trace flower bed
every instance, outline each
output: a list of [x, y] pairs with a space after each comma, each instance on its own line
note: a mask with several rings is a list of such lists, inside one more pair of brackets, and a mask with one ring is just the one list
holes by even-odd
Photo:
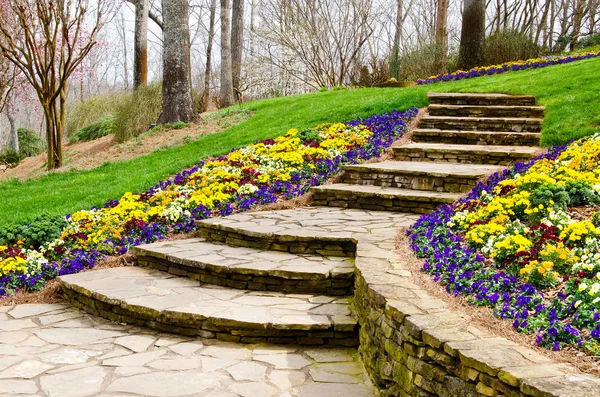
[[492, 176], [487, 183], [476, 186], [470, 194], [451, 206], [444, 206], [433, 213], [422, 217], [409, 231], [413, 249], [419, 257], [426, 258], [423, 269], [446, 287], [447, 291], [455, 295], [465, 295], [471, 304], [491, 307], [495, 315], [513, 321], [513, 327], [520, 332], [537, 334], [537, 343], [551, 349], [579, 348], [591, 355], [600, 355], [600, 207], [600, 133], [565, 146], [555, 147], [538, 158]]
[[36, 290], [43, 288], [46, 280], [65, 274], [74, 273], [93, 266], [102, 256], [126, 253], [130, 247], [163, 239], [170, 233], [189, 232], [195, 230], [195, 220], [245, 211], [259, 205], [299, 196], [307, 192], [310, 187], [320, 184], [338, 172], [342, 163], [353, 163], [381, 155], [392, 142], [403, 134], [406, 123], [416, 115], [418, 109], [412, 108], [404, 112], [397, 111], [343, 123], [325, 124], [303, 131], [292, 129], [283, 136], [258, 142], [236, 150], [232, 150], [228, 155], [202, 162], [141, 194], [125, 193], [120, 199], [107, 202], [104, 207], [81, 211], [66, 217], [67, 221], [58, 238], [27, 248], [28, 241], [11, 241], [0, 247], [0, 296], [10, 294], [19, 289]]
[[563, 64], [585, 59], [594, 58], [600, 56], [600, 52], [587, 52], [573, 55], [558, 57], [546, 57], [510, 62], [499, 65], [495, 65], [491, 66], [474, 68], [468, 71], [460, 71], [432, 76], [426, 79], [418, 79], [416, 84], [421, 85], [431, 84], [441, 82], [459, 80], [483, 76], [506, 73], [507, 72], [540, 68], [556, 65]]

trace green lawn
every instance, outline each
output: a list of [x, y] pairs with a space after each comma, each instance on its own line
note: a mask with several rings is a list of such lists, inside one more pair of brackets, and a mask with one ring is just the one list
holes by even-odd
[[426, 92], [431, 91], [483, 92], [498, 92], [535, 95], [541, 104], [547, 107], [542, 140], [543, 146], [558, 144], [600, 131], [600, 58], [536, 70], [523, 71], [456, 82], [401, 89], [364, 89], [335, 91], [292, 96], [243, 104], [254, 111], [254, 116], [247, 121], [218, 134], [208, 135], [192, 143], [155, 152], [133, 160], [106, 164], [93, 170], [50, 174], [39, 179], [23, 182], [11, 181], [0, 184], [0, 227], [14, 223], [26, 223], [41, 213], [64, 214], [101, 205], [108, 200], [118, 198], [126, 191], [141, 191], [208, 156], [220, 155], [254, 141], [279, 135], [291, 128], [304, 128], [328, 121], [342, 121], [396, 109], [403, 110], [412, 106], [423, 107], [427, 105]]

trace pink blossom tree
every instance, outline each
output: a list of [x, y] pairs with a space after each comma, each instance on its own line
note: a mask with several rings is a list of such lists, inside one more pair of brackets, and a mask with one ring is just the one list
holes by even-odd
[[47, 164], [48, 170], [61, 168], [63, 160], [62, 144], [66, 121], [67, 84], [71, 75], [82, 63], [96, 43], [97, 34], [112, 13], [112, 8], [115, 2], [111, 0], [0, 0], [0, 53], [15, 66], [34, 89], [40, 102], [44, 114], [48, 157]]

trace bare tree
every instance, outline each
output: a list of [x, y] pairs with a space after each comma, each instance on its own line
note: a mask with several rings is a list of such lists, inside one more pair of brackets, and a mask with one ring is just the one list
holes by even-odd
[[206, 53], [206, 59], [204, 81], [204, 89], [202, 97], [202, 101], [205, 109], [208, 108], [209, 103], [210, 91], [210, 84], [212, 64], [212, 51], [215, 33], [216, 5], [216, 0], [211, 0], [209, 8], [209, 24], [207, 44]]
[[436, 24], [435, 33], [436, 52], [438, 55], [437, 61], [438, 65], [438, 73], [446, 73], [446, 66], [448, 46], [447, 16], [449, 0], [437, 0]]
[[190, 47], [189, 24], [189, 5], [188, 0], [163, 0], [162, 8], [164, 41], [163, 58], [162, 111], [158, 121], [162, 124], [177, 122], [191, 122], [194, 117], [192, 106], [190, 71]]
[[147, 47], [149, 0], [136, 0], [135, 5], [135, 23], [134, 46], [134, 89], [147, 84], [148, 72], [148, 49]]
[[243, 45], [244, 21], [244, 0], [232, 0], [232, 15], [231, 38], [232, 68], [232, 84], [235, 91], [239, 93], [241, 89], [240, 82], [240, 78], [242, 65]]
[[486, 7], [485, 0], [465, 0], [462, 19], [462, 29], [460, 42], [459, 61], [459, 68], [466, 70], [483, 64], [483, 59], [485, 32], [485, 11]]
[[85, 58], [96, 43], [96, 36], [103, 24], [112, 4], [107, 0], [90, 1], [86, 0], [12, 0], [0, 2], [0, 49], [3, 55], [15, 65], [35, 90], [44, 112], [48, 153], [47, 169], [61, 168], [63, 162], [62, 143], [65, 127], [67, 86], [69, 78]]
[[404, 20], [403, 15], [403, 0], [396, 0], [396, 9], [395, 30], [391, 54], [390, 71], [391, 77], [398, 79], [400, 78], [399, 55], [400, 43], [402, 37]]
[[219, 103], [221, 107], [227, 107], [233, 105], [234, 103], [232, 64], [231, 33], [231, 5], [230, 0], [221, 0], [221, 66], [220, 92]]

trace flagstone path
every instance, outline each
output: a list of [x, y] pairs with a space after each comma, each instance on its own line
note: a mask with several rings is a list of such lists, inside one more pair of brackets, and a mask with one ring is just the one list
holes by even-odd
[[109, 397], [140, 396], [168, 397], [173, 396], [216, 397], [317, 397], [333, 396], [373, 397], [375, 392], [354, 349], [344, 348], [331, 349], [232, 343], [173, 335], [134, 326], [117, 324], [63, 305], [33, 305], [0, 306], [0, 396], [82, 397], [87, 396]]

